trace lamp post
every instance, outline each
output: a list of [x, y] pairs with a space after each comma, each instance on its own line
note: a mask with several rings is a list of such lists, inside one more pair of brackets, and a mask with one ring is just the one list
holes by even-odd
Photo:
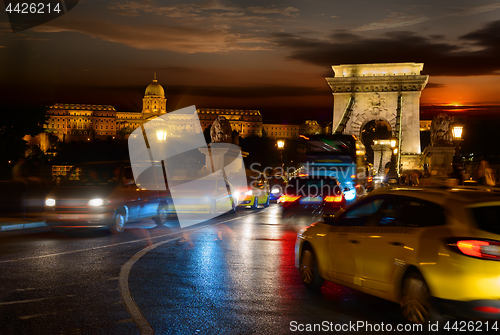
[[276, 144], [278, 149], [280, 152], [280, 166], [283, 167], [283, 152], [285, 144], [285, 141], [283, 140], [278, 140]]
[[454, 163], [461, 163], [460, 154], [460, 144], [463, 139], [462, 138], [463, 129], [463, 125], [459, 124], [454, 124], [452, 127], [452, 131], [453, 141], [455, 146]]
[[390, 140], [391, 152], [391, 156], [390, 167], [388, 172], [385, 178], [387, 184], [398, 184], [398, 174], [396, 170], [396, 163], [395, 158], [397, 155], [398, 151], [397, 144], [397, 140], [393, 138], [393, 139]]
[[453, 170], [450, 176], [458, 180], [458, 185], [463, 185], [464, 176], [463, 173], [464, 167], [461, 165], [463, 164], [460, 157], [460, 144], [463, 139], [462, 138], [463, 129], [463, 125], [456, 123], [452, 124], [452, 132], [453, 140], [455, 147], [455, 153], [453, 159]]

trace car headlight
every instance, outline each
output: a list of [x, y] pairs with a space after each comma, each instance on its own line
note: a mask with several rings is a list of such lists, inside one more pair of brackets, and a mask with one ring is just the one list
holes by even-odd
[[245, 194], [248, 195], [252, 195], [253, 194], [252, 190], [247, 191]]
[[97, 199], [93, 199], [89, 200], [88, 205], [89, 206], [91, 206], [96, 207], [101, 206], [105, 204], [105, 202], [104, 200], [100, 198], [95, 198]]
[[45, 200], [45, 205], [50, 207], [55, 206], [56, 201], [54, 200], [56, 199], [49, 198]]
[[271, 190], [271, 193], [276, 194], [282, 193], [281, 192], [279, 188], [274, 188]]

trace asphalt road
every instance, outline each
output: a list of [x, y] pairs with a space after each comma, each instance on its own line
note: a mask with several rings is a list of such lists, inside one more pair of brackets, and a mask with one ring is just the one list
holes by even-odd
[[[371, 324], [373, 330], [390, 324], [394, 334], [399, 323], [408, 326], [401, 316], [398, 305], [327, 282], [319, 293], [310, 292], [301, 284], [298, 271], [294, 266], [294, 242], [301, 224], [283, 224], [278, 206], [273, 204], [268, 209], [242, 210], [181, 231], [155, 227], [154, 222], [148, 220], [128, 225], [127, 230], [119, 235], [112, 235], [105, 231], [84, 231], [56, 234], [46, 228], [4, 233], [0, 234], [0, 334], [271, 334], [296, 333], [308, 329], [308, 324], [322, 324], [324, 330], [341, 330], [340, 333], [372, 333], [366, 324]], [[365, 326], [354, 329], [352, 324], [360, 325], [363, 321]]]

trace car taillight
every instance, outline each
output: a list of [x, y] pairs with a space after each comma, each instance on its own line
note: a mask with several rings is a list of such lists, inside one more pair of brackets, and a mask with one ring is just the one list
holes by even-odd
[[282, 195], [278, 200], [277, 202], [279, 203], [284, 202], [293, 202], [299, 199], [300, 197], [300, 196]]
[[372, 182], [373, 181], [373, 177], [369, 176], [367, 179], [367, 182]]
[[342, 202], [343, 198], [343, 196], [341, 195], [338, 195], [334, 196], [326, 196], [324, 199], [325, 202]]
[[467, 239], [454, 239], [456, 240], [448, 244], [448, 245], [465, 255], [472, 257], [483, 259], [492, 260], [500, 260], [500, 242], [496, 241], [487, 240]]
[[495, 307], [487, 306], [478, 306], [480, 307], [475, 307], [471, 309], [473, 310], [485, 313], [489, 313], [496, 314], [500, 313], [500, 309]]

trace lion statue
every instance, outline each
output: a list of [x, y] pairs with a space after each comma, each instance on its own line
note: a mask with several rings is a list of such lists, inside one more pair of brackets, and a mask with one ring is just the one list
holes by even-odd
[[233, 143], [233, 135], [231, 126], [229, 121], [223, 116], [218, 116], [214, 121], [211, 128], [210, 133], [212, 143]]
[[451, 131], [451, 117], [443, 113], [441, 113], [434, 117], [431, 124], [431, 146], [453, 146], [453, 139]]

